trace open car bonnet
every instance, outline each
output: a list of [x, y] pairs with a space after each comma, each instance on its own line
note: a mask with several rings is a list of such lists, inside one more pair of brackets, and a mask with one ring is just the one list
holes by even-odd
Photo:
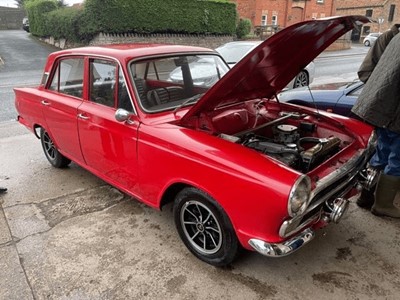
[[250, 99], [269, 98], [280, 92], [298, 73], [324, 50], [341, 36], [361, 24], [369, 22], [369, 19], [363, 16], [345, 16], [300, 22], [284, 29], [270, 37], [250, 52], [215, 84], [182, 118], [180, 122], [185, 123], [190, 118], [204, 112], [211, 111], [217, 107], [246, 101]]

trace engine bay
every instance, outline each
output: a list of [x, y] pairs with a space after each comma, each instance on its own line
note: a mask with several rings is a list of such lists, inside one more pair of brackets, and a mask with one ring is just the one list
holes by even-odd
[[[218, 136], [221, 138], [257, 151], [267, 156], [271, 157], [300, 172], [307, 173], [340, 151], [344, 146], [350, 142], [351, 137], [324, 121], [325, 119], [307, 111], [293, 111], [287, 112], [270, 110], [266, 110], [261, 112], [257, 111], [257, 114], [246, 114], [242, 108], [233, 110], [214, 116], [213, 121], [213, 127], [224, 127], [225, 133], [218, 132]], [[242, 130], [237, 131], [239, 122], [246, 123], [247, 127], [242, 127]], [[261, 122], [259, 117], [260, 113], [263, 116]], [[249, 127], [248, 124], [254, 122], [254, 125]], [[228, 130], [226, 123], [231, 124]], [[257, 116], [252, 119], [252, 115]]]

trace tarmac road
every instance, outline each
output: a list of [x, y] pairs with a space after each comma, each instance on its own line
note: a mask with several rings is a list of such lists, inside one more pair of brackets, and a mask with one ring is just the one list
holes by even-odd
[[318, 232], [313, 241], [291, 256], [275, 259], [265, 257], [253, 252], [244, 252], [233, 265], [224, 269], [215, 268], [200, 261], [190, 254], [178, 237], [172, 220], [171, 207], [161, 212], [152, 209], [123, 194], [74, 164], [63, 170], [52, 168], [45, 158], [39, 141], [26, 129], [15, 122], [2, 122], [0, 126], [0, 185], [8, 187], [9, 191], [0, 197], [0, 299], [209, 299], [398, 299], [400, 292], [400, 220], [377, 217], [351, 203], [349, 211], [337, 226], [333, 224]]

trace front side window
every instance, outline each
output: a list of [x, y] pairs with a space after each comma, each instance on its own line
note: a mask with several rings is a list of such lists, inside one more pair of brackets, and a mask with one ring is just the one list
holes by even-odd
[[130, 68], [131, 74], [137, 97], [143, 110], [147, 112], [155, 112], [173, 109], [179, 106], [193, 104], [221, 78], [225, 75], [229, 68], [219, 56], [215, 55], [181, 55], [171, 57], [157, 58], [141, 61], [131, 63]]
[[115, 62], [106, 60], [98, 59], [90, 59], [89, 76], [90, 80], [89, 93], [90, 101], [111, 107], [115, 107], [115, 99], [116, 77], [117, 65]]
[[51, 83], [48, 89], [51, 90], [56, 91], [60, 93], [82, 98], [83, 92], [83, 80], [84, 66], [84, 62], [83, 58], [70, 58], [59, 61], [57, 68], [53, 75]]

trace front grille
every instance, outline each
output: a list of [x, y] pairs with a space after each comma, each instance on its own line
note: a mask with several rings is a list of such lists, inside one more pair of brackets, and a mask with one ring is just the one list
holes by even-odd
[[320, 180], [312, 193], [310, 203], [306, 211], [303, 215], [284, 221], [280, 229], [279, 233], [281, 237], [287, 237], [291, 235], [312, 223], [316, 222], [320, 218], [325, 202], [343, 196], [349, 192], [351, 188], [355, 186], [357, 179], [357, 175], [364, 167], [366, 160], [365, 152], [359, 150], [359, 153], [351, 159], [339, 169]]

